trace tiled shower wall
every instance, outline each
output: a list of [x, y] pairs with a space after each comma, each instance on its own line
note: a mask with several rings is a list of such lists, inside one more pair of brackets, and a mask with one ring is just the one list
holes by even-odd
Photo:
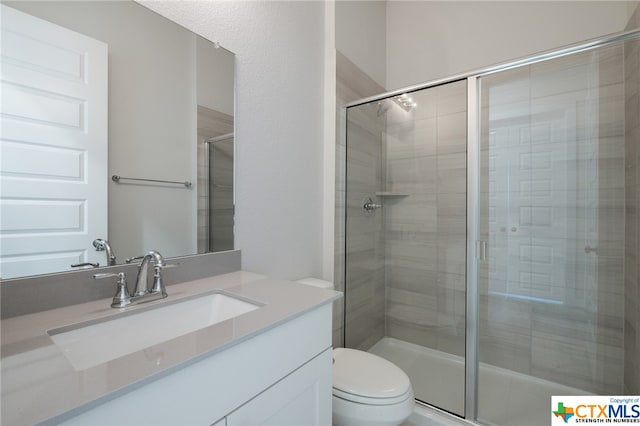
[[[349, 163], [354, 165], [349, 170], [349, 182], [346, 181], [346, 112], [344, 105], [353, 101], [384, 92], [383, 88], [342, 54], [337, 51], [337, 100], [336, 177], [335, 258], [334, 279], [336, 290], [345, 291], [345, 271], [349, 277], [350, 286], [345, 295], [347, 318], [347, 347], [366, 349], [384, 334], [384, 244], [379, 238], [382, 232], [382, 222], [379, 216], [363, 217], [359, 197], [365, 194], [373, 195], [380, 184], [381, 156], [381, 129], [377, 121], [377, 110], [373, 107], [356, 117], [357, 126], [350, 126]], [[333, 347], [342, 347], [344, 340], [344, 321], [343, 300], [334, 303]], [[345, 263], [345, 208], [349, 209], [349, 232], [356, 238], [349, 238]], [[348, 183], [352, 195], [347, 206], [345, 195]]]
[[[640, 275], [640, 260], [638, 256], [640, 249], [640, 164], [639, 160], [640, 152], [640, 42], [636, 40], [625, 43], [625, 89], [624, 94], [626, 106], [625, 114], [625, 239], [624, 276], [624, 371], [625, 389], [626, 393], [636, 395], [640, 393], [640, 290], [638, 282]], [[626, 30], [640, 28], [640, 7], [636, 7]]]
[[388, 100], [386, 139], [386, 175], [383, 195], [378, 200], [384, 205], [382, 212], [385, 222], [386, 256], [386, 335], [423, 346], [462, 356], [465, 348], [465, 281], [466, 259], [466, 81], [459, 81], [409, 94], [417, 105], [408, 112], [393, 101]]
[[[197, 189], [198, 193], [197, 232], [198, 254], [213, 251], [233, 250], [233, 139], [225, 143], [227, 152], [217, 156], [215, 167], [212, 163], [207, 167], [205, 140], [227, 134], [232, 133], [234, 128], [234, 118], [230, 115], [198, 105], [197, 128]], [[210, 247], [211, 231], [208, 225], [208, 213], [215, 216], [215, 225], [214, 234], [217, 238], [211, 249]], [[214, 202], [210, 204], [210, 194], [205, 191], [208, 187], [207, 181], [224, 185], [215, 191]], [[215, 177], [215, 181], [210, 180]]]

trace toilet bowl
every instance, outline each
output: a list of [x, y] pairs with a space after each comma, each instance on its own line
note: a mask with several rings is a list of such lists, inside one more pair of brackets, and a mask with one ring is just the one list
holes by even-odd
[[[411, 415], [414, 405], [414, 394], [409, 378], [401, 369], [392, 363], [376, 355], [358, 350], [343, 348], [335, 348], [333, 352], [333, 381], [332, 414], [333, 424], [339, 426], [371, 425], [380, 426], [396, 426], [403, 422]], [[317, 287], [333, 289], [333, 283], [313, 278], [305, 278], [297, 282]]]
[[400, 424], [410, 416], [413, 410], [414, 402], [414, 394], [408, 377], [402, 370], [392, 363], [378, 356], [363, 351], [343, 348], [335, 348], [333, 352], [333, 423], [340, 426], [362, 425], [394, 426]]

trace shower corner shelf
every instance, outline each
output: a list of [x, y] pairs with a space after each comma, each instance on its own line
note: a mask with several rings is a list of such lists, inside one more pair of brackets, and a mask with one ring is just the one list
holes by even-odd
[[379, 197], [405, 197], [409, 195], [410, 194], [394, 192], [386, 191], [379, 191], [381, 192], [376, 192], [375, 195]]

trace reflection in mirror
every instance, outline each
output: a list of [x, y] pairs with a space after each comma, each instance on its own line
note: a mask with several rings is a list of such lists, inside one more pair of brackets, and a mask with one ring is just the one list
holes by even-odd
[[0, 277], [4, 279], [69, 270], [73, 264], [82, 269], [108, 265], [114, 258], [117, 264], [152, 249], [171, 257], [233, 249], [234, 93], [234, 55], [134, 2], [116, 1], [7, 1], [2, 4], [0, 171]]

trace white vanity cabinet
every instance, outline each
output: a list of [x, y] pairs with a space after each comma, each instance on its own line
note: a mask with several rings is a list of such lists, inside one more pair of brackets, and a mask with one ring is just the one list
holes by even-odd
[[332, 353], [331, 349], [327, 349], [315, 358], [233, 412], [226, 417], [226, 426], [235, 426], [270, 425], [276, 426], [287, 425], [331, 425], [331, 401]]
[[125, 391], [108, 401], [98, 401], [89, 409], [72, 417], [53, 419], [55, 423], [71, 425], [216, 425], [331, 425], [331, 374], [332, 368], [331, 345], [331, 303], [326, 303], [289, 320], [268, 326], [265, 331], [192, 361], [186, 366], [140, 385], [135, 390]]

